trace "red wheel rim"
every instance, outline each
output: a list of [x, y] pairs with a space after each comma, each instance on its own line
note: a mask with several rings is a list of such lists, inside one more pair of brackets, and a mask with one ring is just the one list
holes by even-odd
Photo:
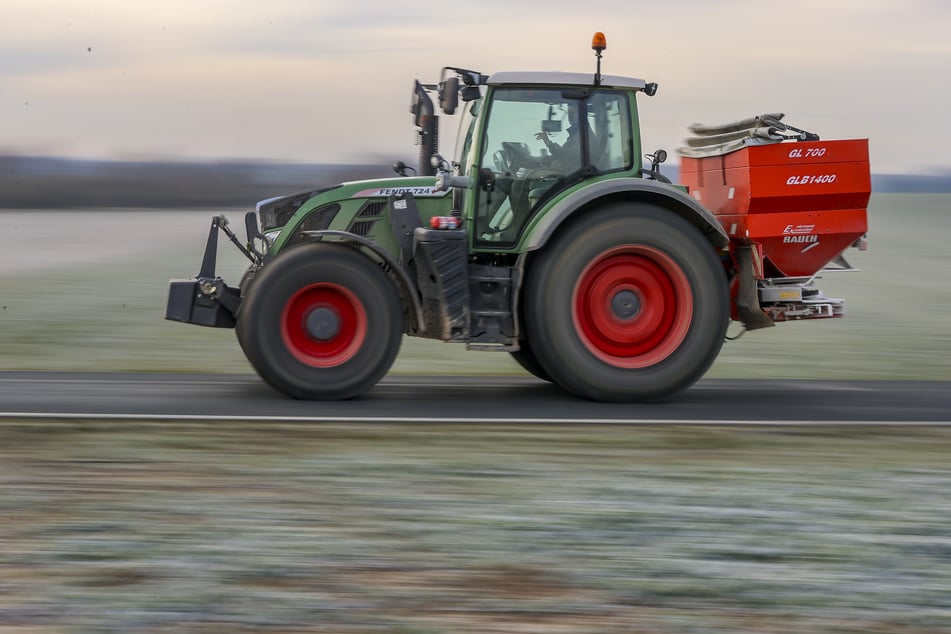
[[642, 245], [627, 245], [604, 251], [583, 270], [575, 286], [572, 299], [573, 321], [584, 345], [598, 359], [613, 366], [623, 368], [640, 368], [652, 366], [669, 357], [683, 342], [692, 320], [693, 299], [689, 283], [681, 267], [668, 255], [653, 247]]
[[367, 330], [367, 316], [362, 302], [348, 289], [333, 283], [316, 283], [297, 291], [285, 304], [281, 319], [281, 334], [287, 348], [297, 360], [312, 367], [325, 368], [337, 366], [351, 360], [365, 342]]

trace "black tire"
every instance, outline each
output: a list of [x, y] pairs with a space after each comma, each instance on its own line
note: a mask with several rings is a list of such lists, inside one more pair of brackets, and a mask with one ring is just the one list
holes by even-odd
[[537, 378], [547, 382], [552, 382], [551, 378], [538, 361], [528, 342], [523, 340], [520, 344], [520, 349], [509, 353], [514, 360], [525, 370]]
[[[242, 299], [242, 306], [249, 293], [250, 288], [254, 280], [254, 275], [251, 274], [254, 267], [249, 267], [242, 276], [239, 282], [240, 295]], [[243, 338], [245, 331], [236, 325], [235, 330], [237, 339], [242, 350], [247, 354]], [[236, 318], [240, 324], [241, 313], [240, 309]]]
[[598, 401], [659, 401], [689, 387], [705, 373], [721, 349], [729, 319], [729, 296], [725, 274], [713, 248], [696, 227], [670, 211], [642, 203], [614, 203], [588, 213], [563, 227], [528, 270], [524, 312], [528, 340], [539, 363], [558, 385], [577, 395]]
[[294, 398], [316, 400], [344, 400], [360, 395], [375, 385], [390, 368], [398, 353], [402, 334], [402, 312], [396, 287], [378, 265], [351, 247], [332, 243], [313, 243], [295, 247], [276, 258], [258, 273], [241, 309], [237, 325], [238, 337], [251, 364], [263, 379], [274, 388]]

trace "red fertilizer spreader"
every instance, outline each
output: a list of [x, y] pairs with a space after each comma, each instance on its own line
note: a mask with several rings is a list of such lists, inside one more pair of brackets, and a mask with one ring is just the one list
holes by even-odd
[[[814, 285], [821, 273], [836, 270], [853, 270], [842, 253], [850, 247], [866, 248], [867, 210], [871, 189], [867, 139], [825, 140], [781, 122], [783, 114], [770, 114], [720, 126], [691, 125], [692, 136], [681, 150], [681, 181], [696, 200], [713, 212], [731, 238], [731, 253], [741, 273], [748, 268], [753, 274], [736, 276], [733, 290], [734, 318], [741, 319], [751, 328], [769, 326], [775, 321], [836, 317], [844, 315], [844, 300], [827, 297]], [[743, 281], [751, 278], [756, 285]]]

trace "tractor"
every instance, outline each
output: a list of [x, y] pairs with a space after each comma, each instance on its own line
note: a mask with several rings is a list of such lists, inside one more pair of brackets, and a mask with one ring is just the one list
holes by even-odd
[[[397, 161], [393, 178], [344, 183], [262, 201], [244, 217], [248, 240], [241, 242], [222, 215], [213, 218], [198, 276], [170, 282], [166, 319], [206, 326], [232, 328], [251, 365], [268, 384], [290, 397], [318, 400], [350, 399], [366, 392], [385, 375], [398, 355], [403, 334], [464, 344], [468, 350], [505, 352], [530, 373], [584, 399], [613, 402], [666, 400], [695, 384], [717, 357], [732, 320], [751, 331], [789, 320], [842, 317], [844, 300], [827, 297], [815, 286], [820, 273], [831, 268], [851, 269], [842, 252], [864, 244], [870, 185], [867, 140], [821, 141], [817, 135], [785, 124], [779, 112], [718, 126], [695, 125], [681, 153], [680, 184], [674, 184], [660, 171], [666, 151], [643, 152], [636, 99], [657, 93], [657, 83], [600, 72], [606, 38], [598, 32], [591, 43], [597, 59], [595, 72], [501, 72], [489, 75], [463, 68], [444, 67], [437, 84], [414, 83], [410, 110], [418, 133], [419, 159], [416, 169]], [[215, 274], [219, 233], [223, 233], [251, 262], [237, 287]], [[440, 114], [459, 119], [455, 153], [445, 159], [438, 148]]]

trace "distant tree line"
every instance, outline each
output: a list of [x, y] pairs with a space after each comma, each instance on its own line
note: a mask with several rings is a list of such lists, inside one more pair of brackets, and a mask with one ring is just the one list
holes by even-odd
[[874, 192], [889, 193], [951, 193], [951, 173], [940, 175], [891, 175], [887, 174], [873, 175], [872, 182]]
[[[160, 207], [217, 207], [250, 205], [265, 198], [302, 191], [341, 182], [394, 175], [390, 165], [382, 163], [376, 165], [358, 164], [344, 165], [250, 162], [94, 161], [44, 157], [0, 156], [0, 208], [14, 209], [21, 208]], [[892, 192], [951, 193], [951, 173], [940, 175], [873, 175], [873, 192]], [[677, 165], [664, 165], [663, 172], [676, 183], [678, 174]]]
[[239, 162], [211, 162], [91, 161], [40, 157], [0, 156], [0, 208], [177, 207], [210, 207], [250, 205], [262, 199], [346, 181], [395, 175], [390, 165], [335, 165]]

